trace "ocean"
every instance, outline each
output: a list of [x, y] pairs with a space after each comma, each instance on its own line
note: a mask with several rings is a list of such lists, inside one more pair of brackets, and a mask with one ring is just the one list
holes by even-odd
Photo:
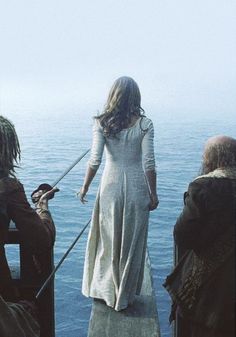
[[[183, 206], [183, 194], [186, 190], [190, 181], [198, 175], [200, 168], [203, 145], [207, 138], [219, 134], [223, 134], [236, 137], [236, 123], [235, 118], [224, 115], [210, 116], [209, 114], [193, 115], [185, 114], [181, 115], [156, 113], [154, 109], [150, 109], [148, 116], [153, 120], [155, 131], [155, 150], [157, 166], [158, 192], [160, 203], [158, 209], [150, 213], [148, 247], [151, 260], [153, 280], [156, 294], [161, 333], [161, 337], [171, 337], [171, 329], [168, 322], [170, 307], [170, 299], [162, 284], [173, 267], [173, 226]], [[72, 162], [90, 147], [92, 134], [92, 114], [85, 108], [78, 111], [74, 109], [50, 113], [44, 113], [40, 111], [27, 111], [27, 113], [12, 112], [6, 115], [15, 125], [20, 141], [22, 152], [21, 168], [17, 169], [17, 174], [24, 186], [28, 197], [38, 185], [45, 182], [52, 184]], [[92, 301], [81, 294], [81, 286], [84, 256], [88, 230], [84, 234], [56, 274], [55, 291], [56, 337], [86, 337]], [[54, 252], [55, 265], [56, 265], [90, 217], [102, 170], [102, 164], [89, 191], [87, 205], [82, 205], [75, 194], [81, 187], [89, 155], [87, 155], [58, 185], [60, 191], [50, 203], [50, 208], [56, 225], [57, 235]]]

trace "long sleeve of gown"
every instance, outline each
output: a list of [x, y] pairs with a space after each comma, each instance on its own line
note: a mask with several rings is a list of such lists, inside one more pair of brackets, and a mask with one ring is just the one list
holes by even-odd
[[104, 148], [105, 140], [105, 136], [104, 136], [102, 128], [98, 120], [95, 120], [93, 128], [93, 139], [92, 143], [90, 159], [88, 163], [89, 167], [90, 167], [95, 170], [97, 170], [101, 163]]
[[154, 170], [155, 172], [155, 164], [154, 145], [154, 129], [153, 124], [150, 120], [149, 122], [148, 127], [145, 131], [145, 133], [142, 142], [142, 149], [143, 165], [144, 171], [149, 171]]

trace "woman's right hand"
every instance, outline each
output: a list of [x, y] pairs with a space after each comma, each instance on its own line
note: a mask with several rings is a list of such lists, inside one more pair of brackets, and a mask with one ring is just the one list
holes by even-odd
[[86, 186], [82, 186], [80, 190], [77, 194], [77, 195], [80, 199], [80, 200], [84, 205], [87, 201], [85, 198], [85, 197], [88, 191], [88, 188]]
[[150, 198], [149, 209], [151, 211], [157, 208], [157, 207], [159, 203], [159, 202], [158, 198], [156, 194], [150, 194]]

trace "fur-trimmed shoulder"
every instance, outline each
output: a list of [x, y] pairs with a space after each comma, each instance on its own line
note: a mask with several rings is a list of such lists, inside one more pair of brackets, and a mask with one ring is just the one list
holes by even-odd
[[221, 178], [236, 179], [236, 167], [232, 167], [230, 168], [219, 168], [205, 175], [202, 175], [195, 178], [195, 180], [197, 180], [203, 178]]

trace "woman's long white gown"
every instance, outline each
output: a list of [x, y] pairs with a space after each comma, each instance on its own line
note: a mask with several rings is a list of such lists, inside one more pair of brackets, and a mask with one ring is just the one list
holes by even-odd
[[100, 165], [104, 147], [106, 155], [106, 161], [93, 212], [91, 226], [88, 238], [84, 268], [82, 291], [83, 295], [104, 300], [106, 304], [118, 311], [123, 309], [133, 302], [135, 295], [140, 293], [142, 284], [146, 249], [149, 212], [148, 205], [150, 201], [148, 186], [144, 171], [155, 170], [155, 163], [153, 145], [154, 132], [152, 121], [145, 117], [140, 117], [132, 127], [123, 130], [115, 137], [104, 137], [102, 128], [96, 119], [93, 130], [93, 141], [89, 166], [95, 169]]

